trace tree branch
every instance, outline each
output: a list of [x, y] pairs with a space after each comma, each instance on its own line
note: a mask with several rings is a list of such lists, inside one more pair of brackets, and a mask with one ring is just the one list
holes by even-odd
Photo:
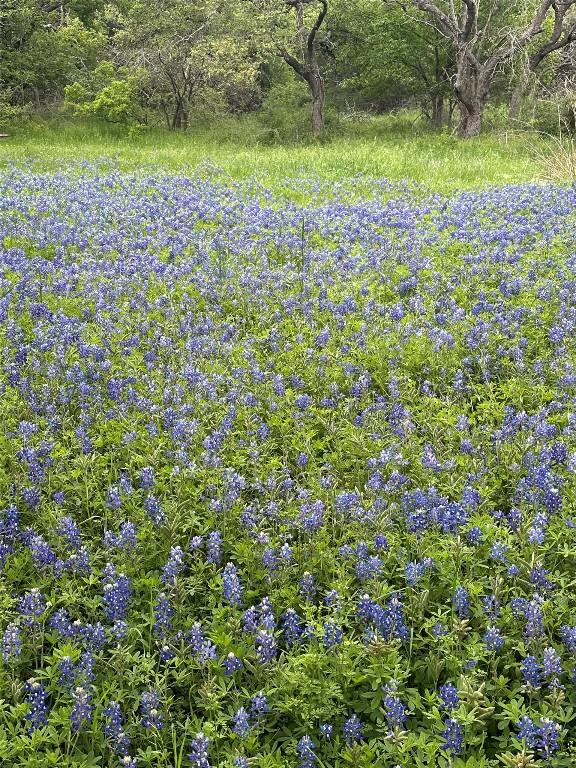
[[307, 40], [307, 48], [309, 56], [313, 55], [314, 42], [317, 34], [326, 16], [328, 9], [328, 5], [327, 0], [320, 0], [321, 8], [317, 18], [309, 33]]

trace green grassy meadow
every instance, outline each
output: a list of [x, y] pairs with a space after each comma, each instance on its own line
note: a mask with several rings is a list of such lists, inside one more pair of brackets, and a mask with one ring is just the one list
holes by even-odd
[[202, 164], [213, 164], [236, 180], [252, 176], [270, 181], [301, 175], [336, 180], [360, 175], [393, 180], [413, 180], [435, 190], [444, 191], [490, 185], [537, 181], [542, 172], [533, 152], [538, 140], [523, 134], [493, 134], [466, 143], [452, 136], [426, 132], [400, 133], [391, 124], [374, 122], [354, 137], [340, 136], [324, 144], [282, 145], [259, 144], [257, 135], [237, 129], [231, 134], [201, 130], [181, 135], [162, 132], [152, 132], [133, 137], [118, 135], [102, 126], [36, 128], [20, 134], [16, 133], [0, 141], [0, 165], [31, 163], [37, 169], [53, 170], [83, 161], [114, 165], [123, 170], [159, 168], [172, 172], [185, 173]]

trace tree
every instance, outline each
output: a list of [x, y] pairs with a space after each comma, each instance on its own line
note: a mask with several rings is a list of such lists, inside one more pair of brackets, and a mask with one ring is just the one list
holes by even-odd
[[383, 14], [381, 0], [355, 0], [355, 3], [343, 2], [335, 3], [330, 22], [330, 32], [337, 54], [336, 68], [340, 89], [354, 100], [380, 111], [416, 102], [427, 119], [436, 127], [442, 126], [449, 119], [453, 97], [451, 82], [453, 67], [452, 49], [444, 37], [432, 26], [422, 24], [398, 7], [391, 7]]
[[554, 16], [553, 25], [546, 40], [528, 52], [525, 64], [522, 68], [511, 98], [509, 115], [512, 120], [518, 119], [523, 99], [530, 80], [544, 60], [556, 52], [569, 47], [576, 39], [576, 18], [573, 12], [574, 2], [564, 1], [566, 2], [554, 2], [552, 8]]
[[[286, 6], [294, 11], [296, 24], [297, 49], [299, 47], [299, 56], [290, 51], [283, 43], [278, 46], [281, 57], [308, 86], [311, 97], [312, 108], [311, 112], [313, 133], [317, 137], [321, 137], [324, 133], [324, 113], [325, 95], [324, 80], [320, 71], [317, 35], [325, 20], [328, 10], [328, 0], [284, 0]], [[311, 22], [307, 22], [307, 11], [314, 8]]]
[[[248, 85], [256, 88], [257, 63], [247, 39], [236, 33], [232, 18], [233, 7], [219, 0], [192, 1], [188, 0], [132, 0], [124, 13], [114, 12], [102, 20], [109, 32], [108, 58], [120, 75], [105, 85], [105, 98], [98, 98], [96, 103], [109, 105], [109, 95], [119, 94], [126, 104], [139, 105], [139, 110], [120, 110], [124, 121], [132, 114], [147, 115], [155, 111], [163, 115], [168, 128], [174, 131], [188, 128], [191, 110], [204, 106], [206, 111], [215, 109], [217, 101], [231, 98], [233, 89]], [[79, 92], [72, 91], [72, 97], [77, 98]]]
[[[444, 0], [437, 2], [430, 0], [412, 0], [402, 5], [406, 8], [411, 7], [421, 12], [423, 23], [432, 24], [449, 42], [453, 49], [455, 62], [454, 91], [460, 111], [459, 133], [466, 138], [477, 136], [480, 132], [485, 109], [488, 102], [497, 72], [519, 52], [526, 48], [534, 38], [542, 33], [545, 22], [550, 12], [555, 10], [559, 3], [554, 0], [539, 0], [536, 4], [529, 2], [512, 3], [495, 0], [481, 5], [480, 0], [460, 0], [458, 9], [454, 0]], [[576, 0], [561, 3], [566, 6], [572, 6]]]
[[47, 100], [60, 100], [64, 86], [75, 79], [80, 72], [96, 63], [101, 53], [103, 40], [98, 31], [86, 27], [80, 18], [74, 14], [74, 7], [62, 1], [54, 2], [43, 2], [39, 0], [10, 0], [0, 5], [0, 101], [13, 107], [26, 107], [30, 102], [40, 108]]

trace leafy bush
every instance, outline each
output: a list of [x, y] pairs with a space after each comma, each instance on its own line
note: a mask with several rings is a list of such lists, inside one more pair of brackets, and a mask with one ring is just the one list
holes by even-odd
[[126, 126], [143, 125], [148, 122], [148, 112], [143, 95], [145, 72], [126, 68], [116, 68], [109, 62], [103, 62], [92, 72], [86, 75], [84, 79], [66, 87], [65, 92], [65, 103], [73, 109], [75, 115], [92, 116], [113, 123], [118, 123]]

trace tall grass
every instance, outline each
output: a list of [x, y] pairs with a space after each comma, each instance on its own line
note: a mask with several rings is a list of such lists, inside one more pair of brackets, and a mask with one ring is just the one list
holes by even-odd
[[530, 139], [523, 136], [488, 135], [473, 141], [464, 142], [452, 136], [414, 130], [399, 132], [391, 121], [372, 120], [368, 125], [348, 126], [345, 133], [324, 144], [267, 145], [247, 126], [239, 123], [208, 129], [203, 128], [181, 135], [155, 131], [132, 137], [96, 124], [35, 128], [0, 139], [0, 165], [31, 163], [40, 168], [54, 169], [81, 161], [112, 163], [125, 170], [154, 167], [171, 171], [186, 172], [203, 163], [213, 164], [235, 179], [255, 175], [272, 181], [303, 174], [335, 179], [361, 174], [394, 180], [410, 179], [440, 191], [486, 185], [530, 181], [538, 178]]

